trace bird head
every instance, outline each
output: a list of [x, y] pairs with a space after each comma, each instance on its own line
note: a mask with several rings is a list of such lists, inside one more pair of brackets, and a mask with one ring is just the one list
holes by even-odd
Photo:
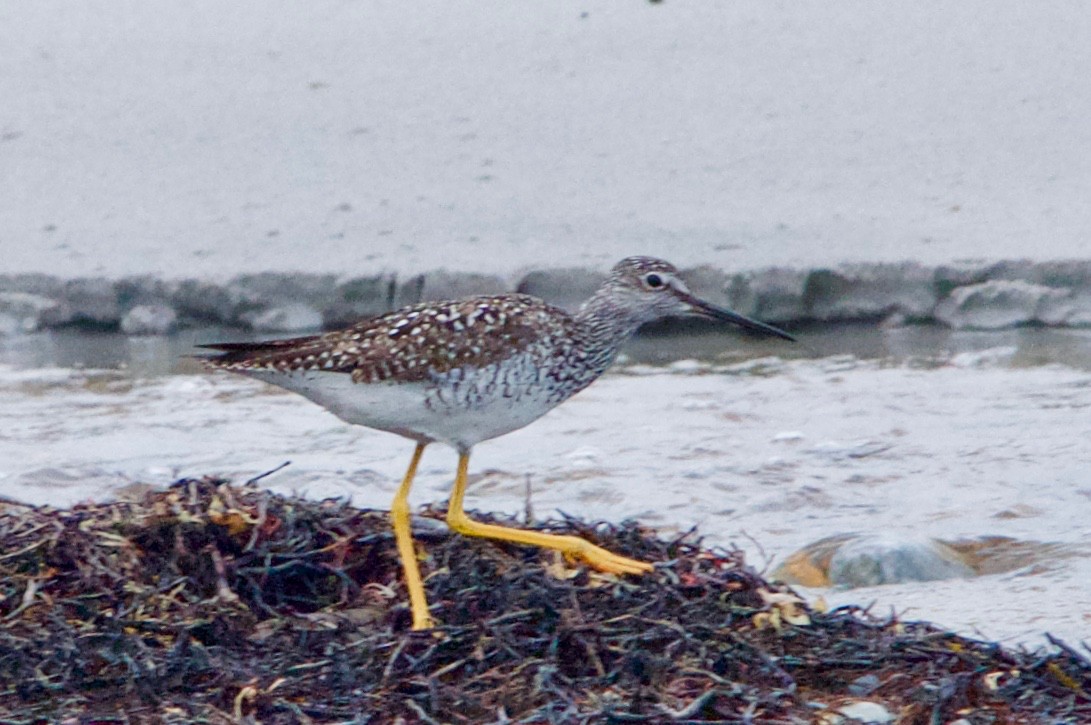
[[679, 277], [678, 270], [671, 264], [658, 258], [638, 256], [624, 259], [614, 266], [607, 284], [612, 288], [612, 295], [640, 317], [642, 322], [648, 322], [662, 317], [691, 315], [731, 323], [751, 331], [791, 340], [796, 339], [778, 328], [747, 317], [727, 308], [715, 305], [693, 295]]

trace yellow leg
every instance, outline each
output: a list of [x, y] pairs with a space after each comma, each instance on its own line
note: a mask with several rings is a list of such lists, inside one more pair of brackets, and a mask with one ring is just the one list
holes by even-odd
[[434, 621], [430, 616], [412, 538], [410, 525], [408, 496], [418, 465], [426, 444], [420, 442], [416, 447], [408, 469], [391, 506], [391, 515], [397, 548], [402, 564], [412, 612], [412, 630], [430, 629], [434, 627]]
[[600, 571], [617, 574], [638, 574], [652, 571], [653, 565], [614, 554], [577, 536], [548, 534], [477, 522], [468, 518], [462, 508], [467, 480], [469, 452], [460, 454], [453, 492], [449, 501], [447, 516], [448, 525], [458, 533], [469, 536], [488, 538], [557, 550], [572, 559], [580, 560]]

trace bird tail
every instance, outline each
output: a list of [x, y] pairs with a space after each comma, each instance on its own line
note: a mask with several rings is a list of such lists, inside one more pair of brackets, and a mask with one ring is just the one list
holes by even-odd
[[211, 367], [220, 367], [250, 360], [269, 355], [273, 355], [282, 350], [305, 344], [318, 339], [317, 335], [303, 337], [265, 341], [218, 343], [202, 344], [195, 347], [217, 351], [218, 355], [195, 355], [191, 357], [200, 360]]

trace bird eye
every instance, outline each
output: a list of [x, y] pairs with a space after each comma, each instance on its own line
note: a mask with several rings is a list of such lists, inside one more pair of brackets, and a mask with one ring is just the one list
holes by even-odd
[[654, 273], [652, 273], [645, 276], [644, 281], [649, 288], [658, 288], [663, 286], [664, 282], [661, 276]]

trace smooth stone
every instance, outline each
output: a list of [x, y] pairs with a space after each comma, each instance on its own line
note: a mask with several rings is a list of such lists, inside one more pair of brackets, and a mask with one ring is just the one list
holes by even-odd
[[396, 289], [396, 282], [393, 275], [381, 274], [380, 275], [351, 278], [339, 284], [336, 289], [334, 301], [323, 309], [324, 327], [328, 329], [335, 329], [347, 326], [361, 319], [378, 315], [393, 309]]
[[313, 331], [321, 329], [323, 322], [323, 315], [311, 306], [300, 303], [272, 307], [264, 310], [245, 313], [239, 318], [255, 331], [272, 333]]
[[957, 551], [941, 542], [933, 540], [911, 540], [878, 536], [868, 536], [846, 542], [832, 555], [829, 564], [829, 580], [834, 587], [853, 588], [916, 581], [928, 581], [971, 577], [975, 575], [973, 568], [965, 562]]
[[164, 335], [173, 331], [177, 324], [177, 313], [170, 307], [158, 304], [138, 305], [129, 310], [122, 318], [120, 325], [122, 332], [131, 335]]
[[223, 286], [214, 283], [191, 279], [180, 281], [171, 295], [169, 302], [181, 317], [203, 324], [233, 324], [237, 321], [233, 317], [233, 306], [231, 296]]
[[518, 293], [531, 295], [573, 313], [596, 291], [603, 281], [603, 277], [601, 273], [582, 268], [563, 268], [531, 272], [523, 277], [516, 287]]
[[0, 292], [0, 314], [5, 320], [0, 329], [8, 334], [23, 332], [33, 332], [43, 328], [64, 323], [71, 319], [71, 310], [64, 301], [32, 293], [11, 291]]
[[1068, 297], [1068, 291], [1017, 280], [991, 280], [954, 289], [951, 294], [936, 306], [935, 315], [937, 320], [955, 329], [997, 330], [1037, 322], [1042, 309]]
[[867, 725], [889, 723], [895, 721], [895, 716], [884, 706], [874, 702], [862, 700], [840, 706], [836, 711], [840, 715], [861, 723], [867, 723]]
[[84, 278], [70, 281], [64, 286], [64, 298], [71, 310], [73, 320], [105, 325], [118, 324], [122, 314], [117, 292], [114, 283], [104, 278]]
[[772, 267], [753, 272], [743, 273], [732, 276], [727, 283], [725, 291], [730, 307], [744, 314], [769, 322], [779, 322], [806, 319], [808, 314], [805, 298], [809, 272], [781, 267]]
[[875, 675], [869, 674], [857, 678], [847, 686], [847, 691], [851, 694], [855, 696], [861, 697], [869, 695], [877, 689], [881, 684], [881, 680]]
[[438, 301], [458, 299], [471, 296], [501, 294], [510, 292], [510, 286], [505, 280], [498, 276], [464, 272], [454, 273], [441, 270], [423, 275], [419, 301]]
[[804, 296], [809, 317], [820, 321], [879, 319], [898, 314], [907, 319], [916, 320], [930, 318], [937, 301], [933, 272], [914, 261], [894, 264], [845, 264], [832, 269], [817, 269], [808, 276]]

